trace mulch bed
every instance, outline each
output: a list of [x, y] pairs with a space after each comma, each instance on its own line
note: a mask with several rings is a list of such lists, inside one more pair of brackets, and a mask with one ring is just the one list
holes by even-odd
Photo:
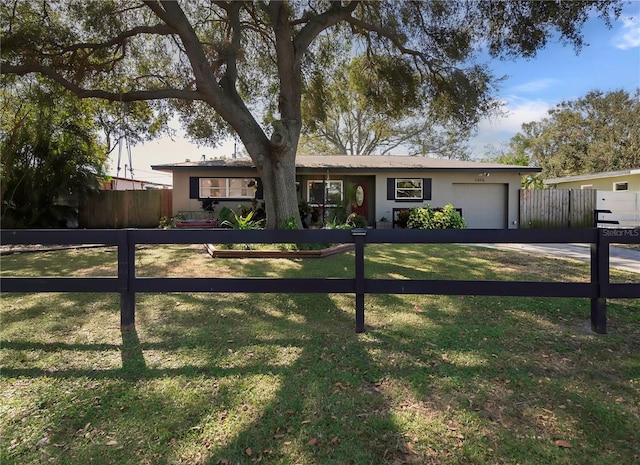
[[281, 250], [236, 250], [216, 249], [213, 244], [205, 244], [208, 253], [214, 258], [323, 258], [354, 249], [354, 244], [341, 244], [328, 248], [317, 250], [279, 251]]

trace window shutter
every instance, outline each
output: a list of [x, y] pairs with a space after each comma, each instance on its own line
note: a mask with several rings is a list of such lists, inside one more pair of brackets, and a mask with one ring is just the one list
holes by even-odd
[[197, 177], [190, 177], [189, 180], [189, 198], [192, 199], [198, 199], [199, 197], [199, 178]]
[[255, 194], [255, 198], [258, 199], [264, 199], [263, 185], [261, 180], [260, 178], [256, 178], [257, 188]]
[[395, 200], [395, 178], [387, 178], [387, 200]]
[[432, 179], [430, 178], [423, 178], [423, 200], [431, 200], [432, 194]]

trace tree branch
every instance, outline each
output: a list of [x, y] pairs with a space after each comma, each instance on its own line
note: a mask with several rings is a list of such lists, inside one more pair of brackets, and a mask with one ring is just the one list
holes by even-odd
[[383, 27], [362, 21], [356, 18], [349, 16], [345, 20], [353, 26], [378, 34], [379, 36], [387, 38], [402, 54], [410, 55], [414, 57], [420, 58], [423, 62], [427, 63], [428, 61], [424, 55], [424, 54], [417, 50], [406, 48], [399, 38], [391, 33]]
[[[206, 102], [236, 131], [246, 147], [258, 145], [264, 147], [268, 145], [268, 138], [236, 91], [235, 87], [223, 82], [224, 88], [216, 79], [215, 71], [208, 60], [202, 45], [191, 23], [178, 3], [174, 1], [164, 0], [157, 1], [151, 0], [145, 0], [145, 4], [161, 19], [174, 30], [182, 43], [187, 58], [196, 81], [197, 91], [193, 94], [198, 95], [198, 99]], [[235, 8], [231, 4], [229, 8]]]
[[144, 4], [153, 11], [153, 13], [166, 23], [169, 24], [169, 20], [170, 20], [169, 16], [163, 7], [158, 0], [143, 0]]
[[240, 2], [233, 2], [227, 11], [229, 16], [229, 26], [231, 33], [231, 44], [228, 50], [227, 49], [225, 59], [227, 67], [225, 75], [229, 82], [235, 90], [235, 85], [238, 76], [237, 61], [241, 46], [241, 32], [240, 9], [241, 5]]
[[76, 95], [80, 98], [98, 98], [113, 101], [120, 101], [127, 102], [145, 100], [172, 99], [182, 99], [190, 101], [201, 100], [205, 100], [206, 96], [200, 92], [171, 88], [154, 89], [146, 90], [123, 92], [114, 92], [96, 89], [85, 89], [70, 81], [61, 74], [50, 68], [37, 64], [31, 64], [13, 65], [2, 63], [0, 67], [0, 74], [14, 74], [22, 76], [33, 73], [38, 73], [48, 77]]
[[300, 60], [314, 39], [324, 30], [350, 17], [360, 3], [360, 0], [353, 0], [344, 7], [332, 8], [325, 12], [310, 19], [297, 36], [294, 41], [294, 45], [296, 50], [296, 60]]
[[96, 49], [107, 48], [121, 43], [128, 38], [138, 35], [143, 34], [170, 35], [176, 33], [171, 28], [165, 25], [158, 24], [154, 26], [138, 26], [126, 31], [124, 31], [112, 39], [108, 41], [100, 43], [81, 43], [75, 44], [62, 48], [62, 52], [76, 51], [82, 49]]

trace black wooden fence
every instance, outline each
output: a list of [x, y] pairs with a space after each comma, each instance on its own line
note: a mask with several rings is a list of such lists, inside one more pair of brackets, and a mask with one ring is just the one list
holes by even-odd
[[[121, 326], [125, 328], [135, 324], [135, 293], [194, 292], [291, 293], [355, 293], [356, 333], [365, 331], [365, 295], [370, 294], [415, 294], [574, 297], [591, 298], [591, 322], [593, 330], [599, 333], [606, 333], [606, 298], [640, 298], [640, 283], [623, 284], [611, 283], [609, 277], [609, 244], [614, 243], [629, 243], [640, 244], [640, 229], [483, 230], [372, 230], [366, 229], [342, 230], [257, 231], [212, 230], [170, 230], [124, 229], [116, 230], [0, 230], [1, 244], [100, 244], [118, 246], [118, 275], [114, 277], [2, 277], [0, 292], [112, 292], [120, 294]], [[591, 278], [588, 283], [558, 282], [443, 280], [424, 280], [369, 279], [365, 277], [365, 245], [377, 243], [405, 244], [410, 243], [462, 244], [469, 243], [585, 243], [591, 245]], [[199, 277], [175, 278], [136, 277], [135, 250], [137, 244], [191, 244], [196, 243], [355, 243], [354, 278], [205, 278]]]

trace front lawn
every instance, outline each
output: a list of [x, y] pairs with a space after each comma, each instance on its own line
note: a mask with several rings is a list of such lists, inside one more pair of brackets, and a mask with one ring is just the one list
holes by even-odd
[[[306, 464], [631, 464], [640, 461], [640, 299], [609, 300], [609, 335], [594, 335], [589, 329], [589, 299], [384, 295], [366, 297], [366, 334], [355, 334], [354, 296], [315, 294], [138, 294], [135, 330], [122, 333], [119, 328], [119, 297], [113, 294], [1, 294], [0, 457], [1, 464]], [[367, 245], [366, 275], [377, 278], [552, 280], [588, 281], [590, 265], [577, 261], [471, 247]], [[352, 277], [353, 251], [323, 259], [211, 259], [202, 246], [138, 247], [139, 276], [223, 276]], [[118, 264], [114, 248], [3, 256], [0, 276], [115, 275]], [[614, 282], [638, 282], [640, 275], [611, 271]]]

